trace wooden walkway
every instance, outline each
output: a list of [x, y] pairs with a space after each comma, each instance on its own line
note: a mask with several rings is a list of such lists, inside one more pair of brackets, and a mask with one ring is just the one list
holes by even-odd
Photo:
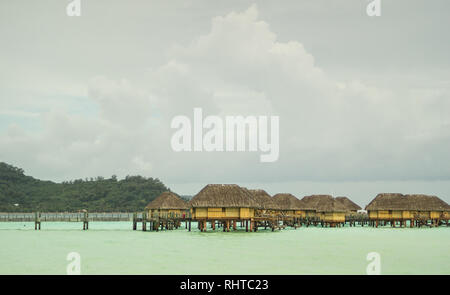
[[[83, 221], [84, 216], [84, 212], [60, 212], [56, 213], [52, 212], [41, 212], [40, 217], [41, 221], [56, 222], [79, 222]], [[88, 214], [88, 221], [102, 221], [106, 222], [113, 221], [131, 221], [134, 213], [124, 212], [93, 212]], [[0, 222], [35, 222], [35, 213], [6, 213], [0, 212]]]
[[169, 214], [158, 216], [148, 217], [146, 212], [132, 213], [125, 212], [109, 213], [93, 212], [95, 213], [82, 212], [70, 213], [72, 212], [56, 213], [45, 212], [47, 213], [33, 212], [35, 213], [0, 213], [0, 222], [35, 222], [35, 230], [40, 230], [42, 222], [82, 222], [83, 226], [83, 230], [89, 230], [89, 222], [100, 222], [127, 221], [132, 222], [133, 231], [137, 229], [137, 224], [141, 222], [143, 231], [153, 231], [177, 229], [181, 226], [181, 222], [186, 222], [186, 228], [188, 228], [187, 222], [189, 222], [189, 230], [191, 226], [190, 214], [179, 215]]

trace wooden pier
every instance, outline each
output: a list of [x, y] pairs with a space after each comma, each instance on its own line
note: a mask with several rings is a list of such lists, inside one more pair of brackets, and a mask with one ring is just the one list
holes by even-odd
[[125, 221], [131, 221], [132, 219], [133, 213], [116, 212], [116, 213], [99, 212], [89, 213], [86, 211], [81, 212], [61, 212], [57, 213], [53, 212], [40, 213], [42, 212], [24, 213], [0, 213], [0, 222], [34, 222], [35, 226], [35, 230], [41, 230], [41, 226], [42, 222], [82, 222], [83, 226], [82, 225], [83, 230], [89, 230], [89, 222], [102, 222]]
[[[42, 214], [39, 212], [35, 212], [34, 214], [34, 218], [35, 230], [41, 230], [41, 228]], [[89, 226], [88, 212], [83, 212], [82, 218], [83, 226], [83, 230], [88, 230]], [[58, 221], [62, 221], [60, 220], [55, 220]]]
[[[42, 221], [61, 222], [81, 222], [83, 219], [83, 212], [40, 212]], [[132, 220], [133, 213], [127, 212], [90, 212], [88, 217], [89, 221], [103, 221], [107, 222], [114, 221], [128, 221]], [[25, 213], [10, 213], [0, 212], [0, 222], [33, 222], [35, 219], [35, 212]]]
[[180, 228], [182, 223], [184, 221], [186, 229], [191, 229], [191, 216], [189, 212], [182, 214], [176, 214], [172, 213], [156, 215], [155, 213], [153, 217], [148, 217], [148, 212], [120, 213], [90, 213], [86, 212], [69, 213], [71, 212], [57, 213], [43, 213], [39, 212], [29, 213], [0, 213], [0, 222], [34, 222], [35, 226], [35, 230], [41, 230], [41, 226], [42, 222], [82, 222], [83, 226], [82, 227], [83, 230], [89, 230], [89, 222], [102, 222], [125, 221], [131, 221], [132, 223], [133, 230], [137, 230], [137, 224], [141, 223], [143, 231], [148, 231], [171, 230]]

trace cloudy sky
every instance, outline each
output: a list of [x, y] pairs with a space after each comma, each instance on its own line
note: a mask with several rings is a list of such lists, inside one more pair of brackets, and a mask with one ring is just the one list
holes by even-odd
[[[215, 1], [205, 0], [157, 1], [81, 0], [81, 17], [69, 17], [66, 13], [67, 0], [0, 0], [0, 160], [22, 168], [33, 177], [58, 181], [87, 177], [137, 174], [159, 178], [173, 190], [181, 194], [196, 194], [206, 183], [235, 183], [252, 188], [261, 187], [270, 193], [291, 192], [299, 197], [315, 193], [349, 196], [362, 206], [380, 192], [428, 193], [450, 201], [450, 77], [450, 1], [381, 0], [381, 17], [369, 17], [366, 13], [367, 0], [267, 1]], [[205, 116], [252, 115], [280, 116], [280, 157], [275, 163], [259, 163], [260, 152], [174, 152], [169, 144], [174, 131], [169, 124], [176, 114], [193, 118], [193, 107], [201, 107]]]

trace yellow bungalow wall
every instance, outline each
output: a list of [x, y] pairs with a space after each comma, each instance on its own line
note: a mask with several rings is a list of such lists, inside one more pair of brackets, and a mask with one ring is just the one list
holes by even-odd
[[208, 208], [193, 208], [193, 212], [192, 217], [195, 218], [207, 218], [208, 216]]
[[405, 219], [410, 219], [414, 217], [414, 215], [412, 211], [402, 211], [402, 218]]
[[345, 212], [324, 212], [326, 213], [322, 213], [321, 219], [326, 222], [345, 222]]
[[210, 218], [219, 218], [223, 216], [223, 210], [220, 206], [220, 208], [207, 208], [207, 217]]
[[244, 219], [254, 217], [255, 213], [255, 209], [251, 208], [230, 208], [212, 207], [210, 208], [193, 208], [192, 213], [192, 218], [196, 219], [200, 219], [205, 218], [212, 219], [229, 218]]
[[305, 218], [306, 217], [313, 217], [317, 216], [317, 215], [316, 211], [310, 210], [297, 210], [296, 212], [295, 210], [295, 215], [299, 217]]
[[401, 211], [393, 210], [384, 210], [372, 211], [372, 210], [367, 212], [370, 219], [387, 219], [385, 220], [394, 219], [398, 220], [403, 219], [412, 219], [417, 216], [423, 219], [449, 219], [450, 215], [449, 211], [440, 212], [442, 211], [413, 211], [405, 210]]
[[391, 218], [396, 219], [402, 219], [402, 211], [391, 211]]

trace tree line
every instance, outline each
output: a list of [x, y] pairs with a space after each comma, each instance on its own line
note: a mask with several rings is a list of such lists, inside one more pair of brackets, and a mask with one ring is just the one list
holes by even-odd
[[101, 177], [80, 179], [58, 183], [40, 180], [24, 174], [24, 170], [0, 161], [0, 212], [73, 212], [85, 209], [91, 212], [140, 211], [151, 201], [165, 191], [170, 190], [157, 178], [148, 178], [140, 176], [127, 176], [119, 181], [115, 175], [108, 178]]

